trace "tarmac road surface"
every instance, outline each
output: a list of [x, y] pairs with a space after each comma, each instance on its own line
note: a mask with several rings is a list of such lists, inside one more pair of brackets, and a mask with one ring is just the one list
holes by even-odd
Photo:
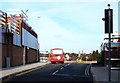
[[74, 82], [84, 83], [82, 82], [87, 83], [93, 83], [93, 77], [90, 71], [89, 72], [90, 68], [90, 65], [77, 63], [66, 63], [64, 64], [58, 63], [54, 64], [48, 64], [42, 67], [40, 67], [26, 71], [16, 74], [13, 76], [7, 78], [3, 80], [3, 83], [13, 82], [17, 83], [18, 82], [35, 82], [33, 83], [38, 82], [59, 82], [57, 81], [61, 82], [61, 81], [65, 83], [68, 82], [72, 82], [76, 83]]

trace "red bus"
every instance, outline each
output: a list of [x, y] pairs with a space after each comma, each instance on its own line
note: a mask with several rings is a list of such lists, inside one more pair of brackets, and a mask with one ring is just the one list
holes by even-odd
[[52, 64], [53, 63], [59, 62], [64, 63], [64, 53], [62, 48], [54, 48], [52, 49], [51, 49], [49, 54], [49, 58]]

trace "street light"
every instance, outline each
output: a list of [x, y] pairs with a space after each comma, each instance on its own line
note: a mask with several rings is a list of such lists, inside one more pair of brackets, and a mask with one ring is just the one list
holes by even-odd
[[29, 21], [28, 20], [27, 12], [29, 11], [28, 8], [25, 12], [22, 10], [21, 9], [22, 13], [20, 14], [22, 18], [23, 21], [25, 18], [25, 21]]

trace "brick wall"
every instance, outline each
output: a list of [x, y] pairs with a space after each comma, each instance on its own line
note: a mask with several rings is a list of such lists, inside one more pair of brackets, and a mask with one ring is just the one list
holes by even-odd
[[0, 69], [2, 66], [2, 44], [0, 44]]
[[6, 67], [6, 60], [5, 60], [7, 56], [7, 45], [3, 44], [0, 44], [2, 50], [1, 54], [3, 55], [0, 55], [2, 59], [0, 62], [0, 64], [1, 62], [0, 67]]
[[37, 61], [37, 50], [30, 48], [29, 48], [27, 52], [27, 63], [32, 63]]
[[14, 45], [12, 47], [12, 53], [13, 51], [11, 58], [12, 62], [11, 60], [12, 63], [12, 66], [18, 66], [23, 64], [23, 47], [18, 46]]

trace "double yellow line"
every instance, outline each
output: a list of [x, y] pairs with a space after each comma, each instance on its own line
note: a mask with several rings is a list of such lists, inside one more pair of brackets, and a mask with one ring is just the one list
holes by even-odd
[[25, 71], [15, 75], [16, 76], [20, 76], [31, 72], [39, 69], [43, 67], [42, 66], [40, 67], [39, 67], [32, 69]]

